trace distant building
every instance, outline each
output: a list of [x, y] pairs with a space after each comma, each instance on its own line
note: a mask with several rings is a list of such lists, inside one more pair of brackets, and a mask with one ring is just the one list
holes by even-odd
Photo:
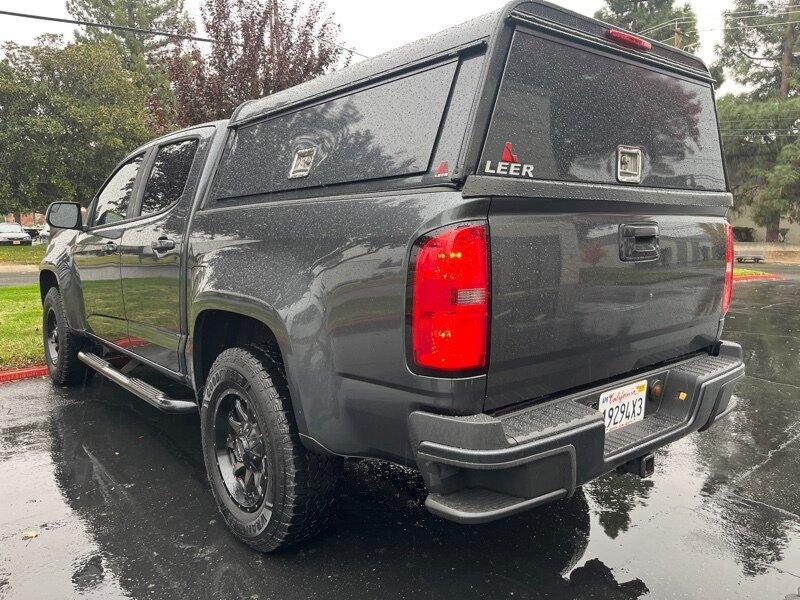
[[[45, 215], [42, 213], [27, 213], [21, 215], [21, 221], [20, 225], [24, 227], [35, 227], [44, 225], [45, 221]], [[5, 222], [16, 222], [14, 214], [10, 213], [5, 216]]]
[[[734, 213], [731, 214], [731, 221], [734, 228], [741, 229], [753, 229], [746, 234], [752, 235], [752, 241], [759, 242], [764, 242], [766, 238], [766, 228], [755, 224], [750, 215], [750, 207], [745, 206], [740, 214]], [[788, 244], [800, 245], [800, 223], [790, 223], [785, 217], [781, 222], [780, 232], [784, 235], [782, 241]], [[746, 232], [737, 233], [737, 239], [744, 241], [741, 236]]]

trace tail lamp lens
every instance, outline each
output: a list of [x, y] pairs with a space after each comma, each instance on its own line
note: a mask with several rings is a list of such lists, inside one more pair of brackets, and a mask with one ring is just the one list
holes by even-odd
[[724, 285], [722, 303], [722, 312], [724, 316], [729, 311], [732, 300], [733, 292], [734, 247], [734, 242], [731, 224], [725, 223], [726, 235], [725, 273], [724, 280]]
[[439, 371], [448, 373], [477, 371], [486, 368], [489, 322], [489, 267], [488, 234], [486, 224], [465, 223], [437, 230], [420, 238], [416, 243], [412, 255], [410, 326], [410, 359], [413, 365], [425, 371]]

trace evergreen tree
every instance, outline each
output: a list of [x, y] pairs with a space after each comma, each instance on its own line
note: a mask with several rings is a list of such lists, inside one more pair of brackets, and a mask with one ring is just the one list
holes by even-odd
[[718, 103], [729, 174], [738, 206], [750, 205], [753, 218], [758, 224], [766, 226], [766, 239], [770, 242], [779, 242], [780, 222], [783, 216], [795, 221], [800, 215], [800, 95], [797, 90], [800, 77], [800, 10], [793, 1], [736, 0], [733, 10], [725, 14], [726, 29], [723, 41], [717, 48], [720, 58], [719, 64], [735, 80], [752, 90], [735, 97], [725, 97]]
[[[85, 27], [75, 35], [79, 41], [101, 41], [114, 44], [123, 58], [125, 67], [141, 75], [141, 81], [148, 93], [148, 103], [151, 125], [156, 132], [164, 132], [174, 128], [176, 117], [175, 98], [166, 72], [165, 54], [176, 39], [122, 30], [111, 30], [94, 27]], [[186, 34], [194, 33], [194, 24], [184, 9], [184, 0], [66, 0], [67, 9], [74, 18], [78, 20], [149, 30]]]
[[[194, 31], [194, 25], [184, 8], [184, 0], [66, 0], [67, 11], [77, 20], [124, 26], [133, 28], [155, 30], [174, 33], [188, 33]], [[125, 57], [126, 66], [130, 69], [144, 74], [153, 55], [167, 46], [170, 42], [169, 38], [119, 30], [110, 30], [93, 27], [87, 27], [76, 36], [81, 41], [110, 41], [117, 45], [120, 53]]]

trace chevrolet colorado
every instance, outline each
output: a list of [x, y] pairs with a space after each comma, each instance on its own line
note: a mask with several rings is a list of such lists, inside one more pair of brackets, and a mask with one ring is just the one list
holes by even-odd
[[[726, 216], [730, 206], [710, 73], [698, 58], [541, 1], [515, 0], [498, 11], [357, 65], [240, 106], [228, 120], [192, 127], [152, 141], [124, 158], [92, 200], [84, 219], [79, 203], [55, 202], [47, 212], [50, 226], [66, 229], [53, 238], [41, 268], [44, 342], [51, 378], [58, 386], [81, 383], [91, 368], [165, 412], [200, 412], [204, 458], [213, 494], [227, 523], [240, 539], [263, 552], [299, 542], [316, 531], [330, 501], [341, 456], [383, 459], [419, 469], [430, 491], [425, 504], [435, 514], [462, 523], [488, 522], [574, 493], [578, 486], [615, 468], [647, 476], [653, 472], [653, 450], [694, 431], [706, 429], [732, 409], [732, 390], [744, 371], [740, 346], [720, 339], [732, 292], [733, 240]], [[174, 395], [163, 381], [174, 381], [191, 393]], [[133, 376], [137, 366], [154, 376]]]

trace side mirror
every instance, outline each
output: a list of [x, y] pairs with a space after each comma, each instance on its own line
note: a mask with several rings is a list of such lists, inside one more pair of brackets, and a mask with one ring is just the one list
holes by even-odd
[[67, 202], [55, 202], [49, 205], [46, 214], [46, 222], [52, 227], [62, 229], [82, 229], [82, 224], [81, 207], [79, 203]]

